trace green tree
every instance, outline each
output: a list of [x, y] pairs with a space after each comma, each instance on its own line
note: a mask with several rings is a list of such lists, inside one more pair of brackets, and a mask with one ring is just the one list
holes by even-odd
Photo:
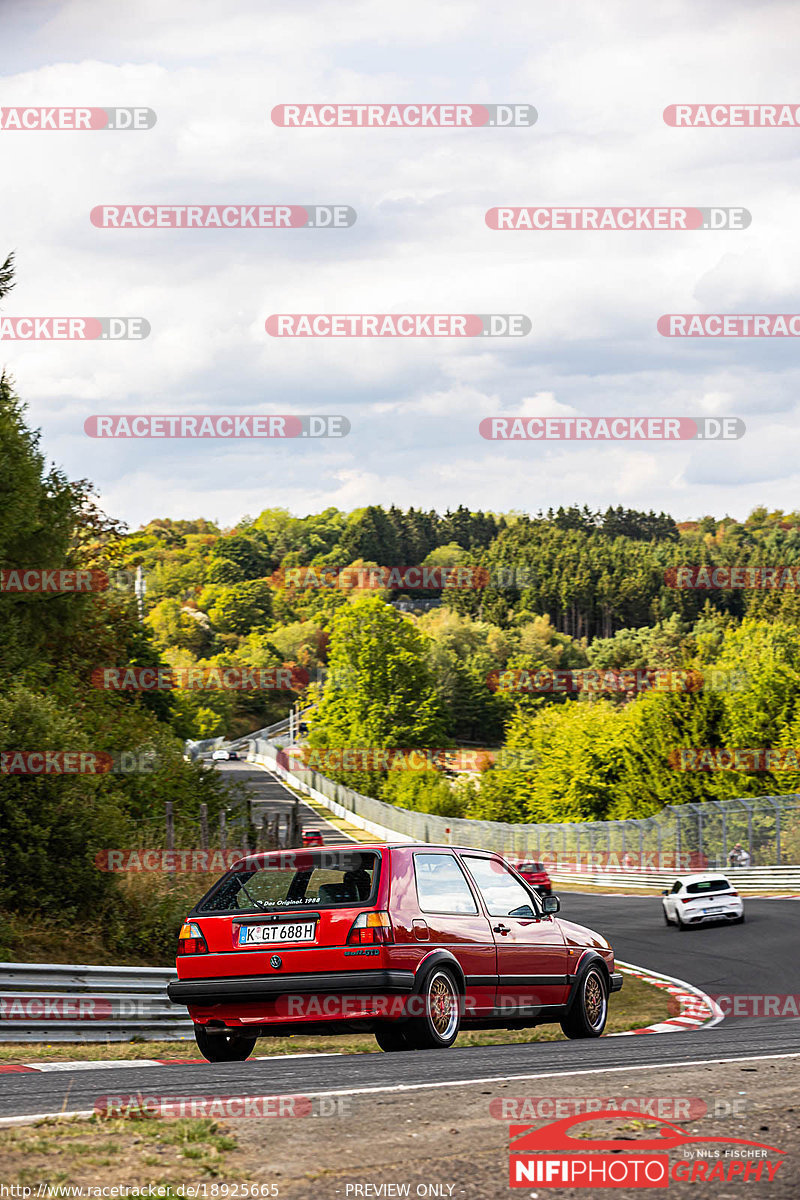
[[[314, 748], [403, 748], [438, 747], [443, 745], [446, 717], [436, 693], [434, 678], [425, 661], [426, 641], [412, 623], [376, 597], [362, 597], [340, 607], [331, 623], [329, 651], [329, 672], [320, 702], [312, 717], [309, 741]], [[357, 789], [380, 788], [383, 777], [380, 772], [350, 773], [341, 779]]]

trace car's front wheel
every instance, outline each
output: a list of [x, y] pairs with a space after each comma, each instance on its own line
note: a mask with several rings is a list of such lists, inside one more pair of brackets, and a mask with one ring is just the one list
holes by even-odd
[[453, 974], [447, 968], [437, 967], [431, 971], [425, 980], [419, 995], [411, 998], [421, 1005], [421, 1012], [410, 1019], [404, 1026], [405, 1036], [413, 1049], [441, 1049], [450, 1047], [458, 1036], [461, 1014], [461, 996]]
[[576, 983], [576, 993], [568, 1011], [560, 1022], [562, 1030], [567, 1037], [572, 1039], [598, 1037], [602, 1034], [606, 1024], [608, 1009], [608, 982], [603, 970], [598, 966], [590, 965]]
[[209, 1033], [203, 1026], [195, 1024], [194, 1028], [195, 1038], [199, 1049], [203, 1056], [210, 1062], [220, 1062], [243, 1061], [249, 1057], [256, 1044], [257, 1037], [249, 1036], [236, 1036], [223, 1033]]
[[662, 909], [665, 923], [668, 926], [672, 924], [666, 908], [664, 906]]

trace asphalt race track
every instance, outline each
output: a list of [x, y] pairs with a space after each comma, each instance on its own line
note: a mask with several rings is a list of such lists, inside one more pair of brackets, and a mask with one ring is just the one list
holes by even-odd
[[[347, 1093], [366, 1095], [497, 1081], [620, 1070], [633, 1067], [712, 1062], [775, 1055], [800, 1055], [800, 1018], [752, 1017], [729, 1018], [716, 1027], [689, 1032], [571, 1042], [463, 1048], [407, 1054], [338, 1055], [334, 1037], [327, 1056], [287, 1057], [228, 1064], [195, 1063], [160, 1067], [91, 1067], [26, 1074], [3, 1074], [0, 1089], [0, 1116], [90, 1111], [99, 1095], [132, 1093], [197, 1095], [220, 1094], [257, 1095]], [[800, 995], [800, 963], [795, 951], [800, 900], [746, 900], [746, 923], [738, 926], [712, 926], [682, 933], [662, 922], [659, 896], [631, 897], [562, 893], [562, 916], [602, 932], [612, 941], [619, 959], [680, 978], [713, 995]], [[224, 765], [254, 784], [260, 804], [275, 812], [294, 801], [270, 775], [241, 763]], [[322, 828], [327, 843], [340, 840], [340, 835], [303, 804], [303, 826]]]
[[[232, 778], [234, 782], [246, 784], [252, 797], [252, 810], [255, 821], [259, 823], [263, 815], [274, 816], [279, 815], [284, 819], [291, 811], [296, 799], [293, 793], [289, 792], [275, 775], [257, 766], [241, 760], [231, 762], [225, 761], [214, 763], [214, 767]], [[345, 839], [341, 833], [316, 813], [312, 807], [299, 800], [303, 830], [321, 830], [325, 844], [338, 843]]]

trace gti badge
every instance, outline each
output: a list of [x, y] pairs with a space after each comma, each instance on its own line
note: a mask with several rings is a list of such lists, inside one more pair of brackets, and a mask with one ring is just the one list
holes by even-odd
[[279, 969], [282, 965], [282, 958], [278, 955], [272, 955], [270, 959], [270, 966], [274, 969]]

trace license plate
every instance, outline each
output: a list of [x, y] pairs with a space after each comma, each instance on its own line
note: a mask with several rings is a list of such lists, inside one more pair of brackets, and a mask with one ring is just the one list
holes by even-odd
[[281, 923], [250, 926], [241, 926], [239, 932], [239, 944], [245, 946], [279, 943], [292, 943], [315, 942], [315, 921], [302, 923]]

